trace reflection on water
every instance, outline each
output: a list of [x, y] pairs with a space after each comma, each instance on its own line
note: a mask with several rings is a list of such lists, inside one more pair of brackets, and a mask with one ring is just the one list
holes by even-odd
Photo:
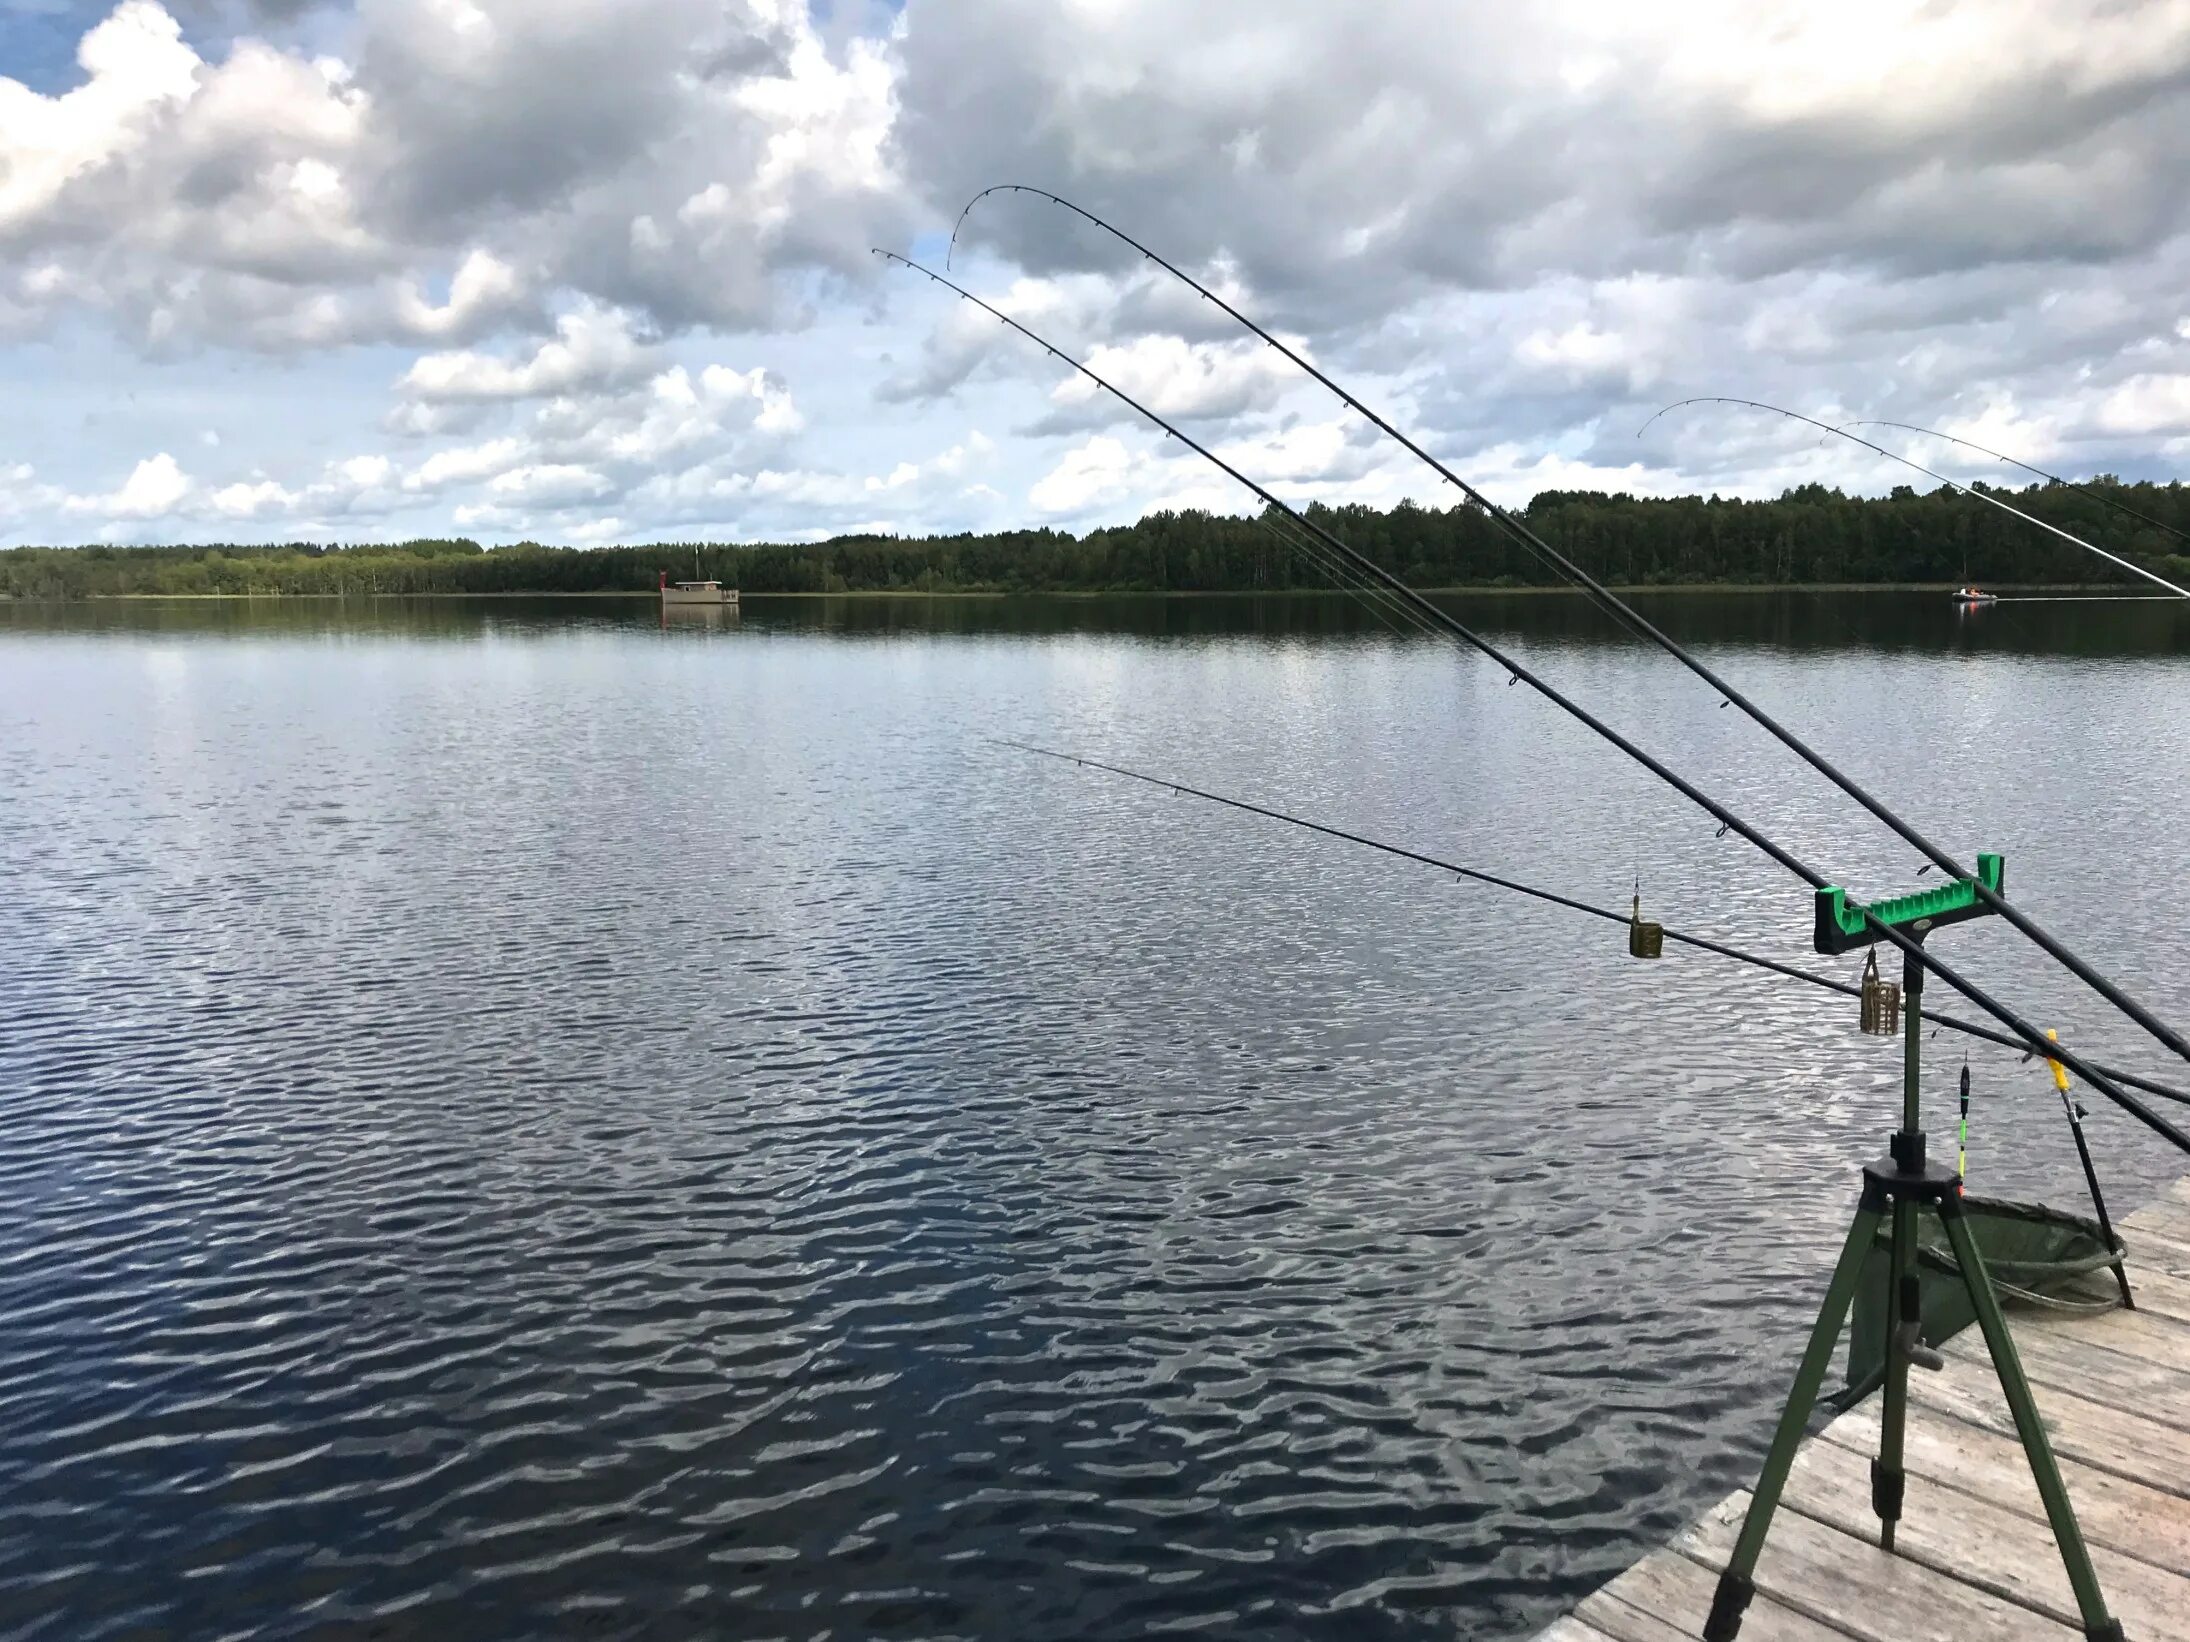
[[741, 623], [740, 605], [676, 605], [664, 603], [658, 606], [658, 623], [662, 630], [717, 632], [738, 627]]
[[[1384, 637], [1415, 644], [1445, 642], [1402, 630], [1360, 599], [1338, 595], [748, 596], [740, 607], [664, 607], [650, 593], [579, 597], [102, 600], [75, 604], [0, 603], [0, 631], [257, 634], [397, 634], [416, 639], [535, 629], [725, 626], [772, 632], [977, 635], [1102, 634], [1139, 637]], [[1979, 608], [1960, 606], [1941, 593], [1786, 593], [1728, 590], [1630, 595], [1651, 621], [1681, 640], [1806, 650], [1872, 649], [2046, 655], [2178, 655], [2190, 648], [2190, 600], [2094, 595], [2030, 597]], [[1437, 601], [1485, 633], [1595, 642], [1633, 642], [1585, 600], [1562, 592], [1436, 594]]]
[[[1523, 1632], [1751, 1471], [1866, 1157], [1897, 1109], [1895, 1046], [1861, 1038], [1846, 1007], [1686, 953], [1633, 964], [1619, 932], [992, 745], [998, 734], [1065, 744], [1623, 905], [1806, 962], [1807, 894], [1480, 664], [1383, 633], [1346, 600], [751, 600], [735, 623], [664, 626], [653, 600], [132, 603], [0, 611], [0, 1629], [71, 1638], [145, 1634], [1137, 1636], [1166, 1625], [1265, 1636], [1497, 1636]], [[1650, 610], [1957, 848], [2003, 848], [2018, 896], [2165, 1015], [2190, 1017], [2179, 914], [2135, 887], [2184, 876], [2190, 636], [2171, 607], [1998, 606], [1960, 623], [1942, 598], [1662, 597]], [[1915, 862], [1684, 676], [1566, 599], [1461, 600], [1516, 650], [1865, 894], [1912, 886]], [[1975, 1049], [1971, 1160], [1986, 1189], [2075, 1200], [2078, 1172], [2045, 1074]], [[1995, 927], [1945, 933], [1971, 971], [2126, 1065], [2163, 1066]], [[2093, 1138], [2122, 1210], [2182, 1165], [2102, 1108]], [[1939, 1041], [1933, 1102], [1947, 1102], [1962, 1052]]]

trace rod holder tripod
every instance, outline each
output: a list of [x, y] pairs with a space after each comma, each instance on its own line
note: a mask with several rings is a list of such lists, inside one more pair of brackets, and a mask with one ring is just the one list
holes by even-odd
[[[1706, 1642], [1733, 1642], [1755, 1590], [1754, 1572], [1859, 1282], [1865, 1258], [1889, 1220], [1894, 1323], [1887, 1345], [1879, 1453], [1871, 1465], [1872, 1505], [1880, 1523], [1880, 1548], [1892, 1553], [1907, 1486], [1903, 1461], [1909, 1369], [1939, 1369], [1943, 1360], [1921, 1342], [1920, 1288], [1914, 1269], [1919, 1209], [1932, 1206], [1946, 1234], [2059, 1549], [2088, 1642], [2123, 1642], [2123, 1627], [2110, 1615], [2017, 1351], [1963, 1210], [1961, 1175], [1928, 1160], [1920, 1110], [1921, 995], [1924, 967], [1919, 949], [1904, 948], [1904, 1101], [1901, 1127], [1891, 1138], [1887, 1154], [1864, 1167], [1859, 1204], [1772, 1440], [1729, 1563], [1719, 1579], [1702, 1634]], [[1908, 897], [1876, 908], [1891, 913], [1875, 922], [1903, 924], [1919, 946], [1934, 924], [1926, 916], [1892, 916], [1920, 898]], [[1831, 938], [1854, 944], [1844, 916], [1836, 918]], [[1826, 915], [1821, 904], [1817, 945], [1826, 949]], [[1999, 857], [1982, 858], [1996, 882]]]

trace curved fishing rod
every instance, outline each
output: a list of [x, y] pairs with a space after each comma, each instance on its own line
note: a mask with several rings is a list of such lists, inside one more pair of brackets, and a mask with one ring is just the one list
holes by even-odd
[[[1722, 831], [1733, 831], [1813, 889], [1832, 888], [1820, 874], [1668, 766], [1504, 652], [1381, 565], [1282, 500], [1264, 486], [1023, 324], [944, 276], [894, 252], [873, 248], [875, 254], [948, 288], [1042, 348], [1238, 482], [1364, 575], [1392, 591], [1399, 600], [1506, 670], [1512, 683], [1521, 681], [1719, 821]], [[1951, 966], [1925, 954], [1921, 941], [1865, 910], [1863, 919], [1911, 960], [1929, 968], [2033, 1049], [2070, 1067], [2099, 1092], [2185, 1152], [2190, 1152], [2190, 1136], [2070, 1051], [2044, 1038], [2036, 1027]]]
[[1002, 184], [984, 189], [966, 204], [956, 223], [946, 252], [946, 269], [968, 216], [981, 200], [995, 193], [1025, 193], [1058, 205], [1114, 237], [1199, 294], [1338, 397], [1344, 407], [1358, 413], [1437, 472], [1535, 558], [1602, 598], [1608, 611], [1623, 624], [1669, 643], [1647, 622], [1504, 509], [1417, 444], [1392, 423], [1219, 294], [1122, 229], [1065, 197], [1032, 185]]
[[1397, 427], [1225, 299], [1127, 233], [1061, 195], [1029, 185], [1002, 184], [978, 193], [962, 212], [951, 237], [952, 248], [972, 208], [990, 193], [1017, 192], [1049, 200], [1105, 231], [1193, 289], [1325, 387], [1454, 486], [1535, 557], [1578, 586], [1629, 630], [1657, 645], [1934, 864], [1952, 876], [1972, 882], [1984, 904], [2176, 1054], [2190, 1061], [2190, 1042], [2135, 1001], [2036, 922], [1982, 884], [1954, 858], [1669, 635], [1439, 460]]
[[[2030, 514], [1982, 490], [1964, 484], [1836, 425], [1767, 402], [1732, 396], [1697, 396], [1661, 407], [1636, 431], [1638, 440], [1655, 420], [1677, 409], [1696, 404], [1728, 404], [1771, 412], [1803, 423], [1848, 440], [1937, 481], [1958, 492], [1976, 498], [2084, 550], [2113, 563], [2184, 598], [2190, 599], [2190, 588], [2184, 588], [2144, 568]], [[2173, 1041], [2169, 1046], [2190, 1057], [2190, 1050]]]
[[[1612, 923], [1629, 924], [1630, 915], [1518, 880], [1483, 871], [1339, 827], [1086, 756], [1001, 737], [991, 737], [992, 744], [1099, 771], [1308, 831]], [[1743, 949], [1661, 925], [1663, 939], [1846, 996], [1861, 998], [1861, 987]], [[2029, 1055], [2028, 1046], [2008, 1034], [1937, 1011], [1919, 1009], [1920, 1017], [1934, 1025]], [[2107, 1076], [2173, 1102], [2190, 1106], [2190, 1094], [2118, 1069], [2101, 1067]]]
[[1881, 419], [1864, 419], [1843, 424], [1843, 428], [1886, 427], [1947, 441], [1962, 446], [2018, 468], [2097, 501], [2186, 541], [2190, 541], [2190, 533], [2152, 517], [2116, 498], [2091, 489], [2019, 459], [1991, 449], [1966, 438], [1906, 423]]

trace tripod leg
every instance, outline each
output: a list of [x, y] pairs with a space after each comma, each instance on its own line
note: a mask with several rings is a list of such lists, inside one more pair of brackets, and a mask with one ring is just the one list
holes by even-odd
[[1917, 1230], [1917, 1204], [1906, 1198], [1895, 1201], [1892, 1220], [1890, 1301], [1894, 1322], [1889, 1330], [1884, 1377], [1880, 1452], [1871, 1467], [1873, 1508], [1880, 1520], [1880, 1549], [1892, 1552], [1905, 1493], [1903, 1458], [1910, 1351], [1920, 1324], [1917, 1279], [1913, 1268]]
[[2122, 1626], [2108, 1615], [2097, 1578], [2012, 1339], [1957, 1196], [1949, 1195], [1940, 1202], [1940, 1215], [2046, 1511], [2089, 1642], [2122, 1642]]
[[1732, 1642], [1739, 1632], [1743, 1614], [1754, 1592], [1753, 1571], [1846, 1317], [1865, 1261], [1884, 1217], [1885, 1206], [1867, 1187], [1863, 1202], [1855, 1216], [1759, 1476], [1733, 1554], [1719, 1580], [1703, 1631], [1704, 1642]]

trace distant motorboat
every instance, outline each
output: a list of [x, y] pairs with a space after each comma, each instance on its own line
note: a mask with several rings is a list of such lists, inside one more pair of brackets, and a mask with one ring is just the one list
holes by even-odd
[[670, 582], [665, 572], [660, 574], [659, 589], [661, 602], [664, 607], [736, 607], [740, 601], [737, 588], [727, 588], [717, 580], [703, 580]]
[[1957, 602], [1965, 604], [1987, 604], [1998, 602], [1997, 595], [1985, 592], [1974, 586], [1958, 587], [1953, 596]]

